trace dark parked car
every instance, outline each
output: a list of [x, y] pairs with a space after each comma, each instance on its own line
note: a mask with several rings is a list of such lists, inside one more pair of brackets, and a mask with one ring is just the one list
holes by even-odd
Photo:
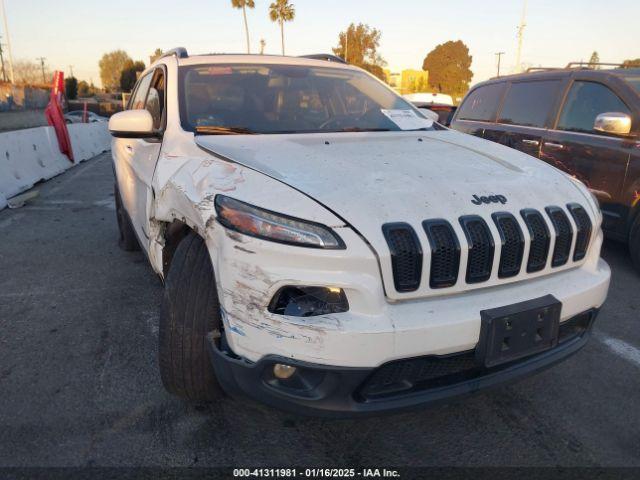
[[466, 96], [451, 123], [452, 128], [509, 146], [534, 156], [566, 172], [585, 183], [600, 202], [603, 215], [603, 227], [607, 236], [629, 243], [632, 258], [636, 268], [640, 269], [640, 68], [599, 69], [572, 67], [562, 69], [549, 69], [493, 79], [477, 85]]

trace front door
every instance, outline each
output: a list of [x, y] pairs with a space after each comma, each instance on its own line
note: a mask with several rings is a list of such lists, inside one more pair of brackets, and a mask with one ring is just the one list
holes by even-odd
[[[134, 228], [143, 248], [148, 249], [149, 227], [149, 210], [153, 196], [152, 181], [161, 147], [161, 139], [118, 138], [114, 146], [114, 156], [123, 204], [132, 222]], [[140, 79], [130, 105], [130, 109], [147, 109], [151, 114], [154, 120], [154, 129], [161, 131], [164, 120], [165, 75], [163, 69], [159, 68]]]
[[603, 228], [613, 233], [623, 233], [626, 225], [625, 203], [629, 203], [622, 198], [623, 187], [632, 149], [636, 143], [628, 139], [595, 131], [593, 127], [597, 115], [608, 112], [630, 113], [629, 109], [621, 99], [609, 88], [603, 84], [591, 81], [576, 80], [572, 83], [563, 106], [558, 117], [556, 127], [546, 133], [541, 150], [541, 159], [582, 181], [600, 201], [603, 214]]

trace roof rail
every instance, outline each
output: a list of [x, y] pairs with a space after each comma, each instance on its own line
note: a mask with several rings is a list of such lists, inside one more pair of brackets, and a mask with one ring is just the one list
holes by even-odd
[[178, 47], [167, 51], [163, 53], [159, 58], [163, 58], [176, 55], [175, 56], [178, 58], [188, 58], [188, 53], [185, 47]]
[[562, 68], [552, 67], [529, 67], [525, 72], [525, 73], [538, 72], [547, 71], [551, 71], [562, 70]]
[[300, 58], [304, 58], [320, 60], [344, 64], [348, 63], [342, 58], [338, 56], [331, 54], [311, 54], [309, 55], [304, 55], [300, 56]]
[[568, 68], [583, 67], [590, 68], [598, 66], [622, 67], [625, 65], [619, 63], [613, 63], [591, 62], [587, 62], [581, 61], [579, 62], [570, 62], [565, 68], [570, 69]]

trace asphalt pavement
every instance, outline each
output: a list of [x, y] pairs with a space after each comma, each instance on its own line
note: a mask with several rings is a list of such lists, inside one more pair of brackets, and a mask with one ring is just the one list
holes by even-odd
[[338, 466], [360, 465], [431, 466], [640, 466], [640, 275], [634, 272], [624, 246], [607, 242], [603, 254], [614, 270], [610, 296], [597, 322], [592, 340], [581, 352], [556, 367], [521, 382], [446, 405], [409, 413], [355, 420], [324, 420], [293, 416], [254, 403], [226, 398], [209, 405], [189, 405], [163, 391], [156, 360], [161, 284], [142, 253], [127, 253], [118, 249], [110, 158], [108, 152], [36, 187], [40, 196], [21, 209], [0, 211], [0, 466], [280, 466], [295, 465]]

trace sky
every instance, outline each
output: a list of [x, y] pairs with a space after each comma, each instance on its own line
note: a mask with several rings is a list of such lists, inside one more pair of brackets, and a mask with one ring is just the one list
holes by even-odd
[[[155, 48], [168, 49], [183, 45], [191, 53], [234, 53], [247, 51], [241, 11], [231, 8], [231, 0], [4, 0], [14, 61], [21, 59], [34, 61], [44, 56], [50, 70], [61, 69], [68, 75], [71, 64], [76, 78], [100, 84], [98, 62], [103, 53], [122, 48], [134, 59], [147, 63]], [[408, 68], [420, 69], [424, 58], [436, 45], [451, 40], [461, 40], [467, 44], [473, 57], [473, 83], [492, 77], [496, 72], [496, 52], [503, 51], [502, 72], [514, 69], [517, 46], [516, 31], [522, 15], [524, 0], [460, 0], [454, 1], [410, 0], [398, 1], [364, 0], [291, 0], [296, 9], [296, 20], [284, 26], [287, 54], [296, 55], [331, 51], [336, 45], [338, 34], [352, 22], [369, 24], [382, 32], [380, 52], [393, 72]], [[593, 50], [598, 51], [601, 61], [614, 62], [640, 57], [640, 29], [637, 24], [640, 13], [640, 0], [529, 0], [522, 56], [522, 61], [533, 66], [563, 66], [572, 61], [588, 60]], [[258, 52], [260, 38], [266, 39], [265, 53], [280, 54], [280, 34], [278, 26], [268, 18], [268, 7], [272, 0], [255, 0], [256, 8], [247, 12], [253, 51]], [[0, 25], [1, 42], [6, 43], [4, 27]]]

